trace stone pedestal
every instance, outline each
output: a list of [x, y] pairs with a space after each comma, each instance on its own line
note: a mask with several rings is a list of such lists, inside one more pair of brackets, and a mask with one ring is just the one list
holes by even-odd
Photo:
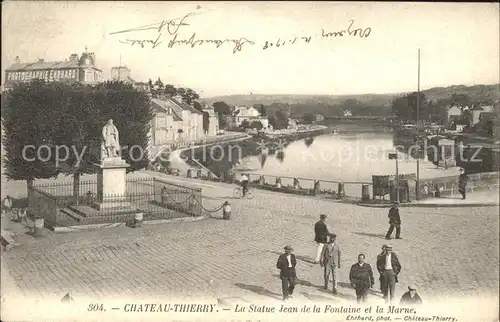
[[98, 201], [93, 204], [93, 207], [99, 211], [104, 210], [126, 209], [130, 208], [130, 204], [127, 199], [126, 194], [126, 169], [130, 166], [125, 161], [118, 157], [116, 158], [111, 158], [103, 159], [100, 164], [95, 164], [99, 169], [97, 176], [97, 195]]

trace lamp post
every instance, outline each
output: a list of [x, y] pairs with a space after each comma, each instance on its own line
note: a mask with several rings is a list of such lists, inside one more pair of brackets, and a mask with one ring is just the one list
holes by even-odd
[[418, 200], [420, 199], [419, 178], [419, 167], [420, 163], [419, 160], [421, 151], [421, 147], [419, 134], [420, 128], [420, 120], [419, 116], [420, 110], [420, 49], [418, 49], [418, 71], [417, 92], [417, 143], [419, 148], [418, 149], [417, 161], [416, 178], [416, 199]]
[[399, 170], [398, 159], [398, 155], [397, 150], [393, 153], [389, 153], [389, 159], [395, 159], [396, 165], [395, 173], [396, 179], [396, 199], [399, 203]]

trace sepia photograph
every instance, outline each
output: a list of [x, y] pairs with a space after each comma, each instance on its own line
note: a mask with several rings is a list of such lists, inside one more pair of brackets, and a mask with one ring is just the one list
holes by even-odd
[[1, 259], [0, 320], [5, 321], [370, 321], [493, 322], [499, 321], [500, 89], [500, 12], [498, 3], [286, 1], [11, 1], [2, 2], [1, 141]]

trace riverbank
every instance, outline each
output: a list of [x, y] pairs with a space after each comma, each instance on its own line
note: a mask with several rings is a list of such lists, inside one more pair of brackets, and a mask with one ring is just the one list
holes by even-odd
[[170, 143], [159, 146], [155, 146], [150, 149], [150, 160], [154, 162], [165, 153], [170, 153], [174, 151], [182, 150], [186, 150], [190, 148], [209, 145], [213, 144], [217, 144], [229, 142], [234, 140], [247, 139], [251, 137], [251, 136], [245, 133], [235, 132], [227, 132], [223, 134], [215, 136], [208, 136], [200, 139], [185, 141], [170, 142]]

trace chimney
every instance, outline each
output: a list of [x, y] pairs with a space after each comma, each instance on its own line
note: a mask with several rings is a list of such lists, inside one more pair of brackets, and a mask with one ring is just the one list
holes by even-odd
[[69, 58], [69, 61], [72, 63], [78, 63], [78, 55], [76, 54], [71, 54]]
[[96, 64], [95, 55], [96, 54], [92, 52], [91, 54], [90, 52], [90, 55], [92, 59], [93, 64], [95, 67]]
[[16, 56], [15, 61], [16, 64], [19, 64], [21, 62], [19, 56]]

